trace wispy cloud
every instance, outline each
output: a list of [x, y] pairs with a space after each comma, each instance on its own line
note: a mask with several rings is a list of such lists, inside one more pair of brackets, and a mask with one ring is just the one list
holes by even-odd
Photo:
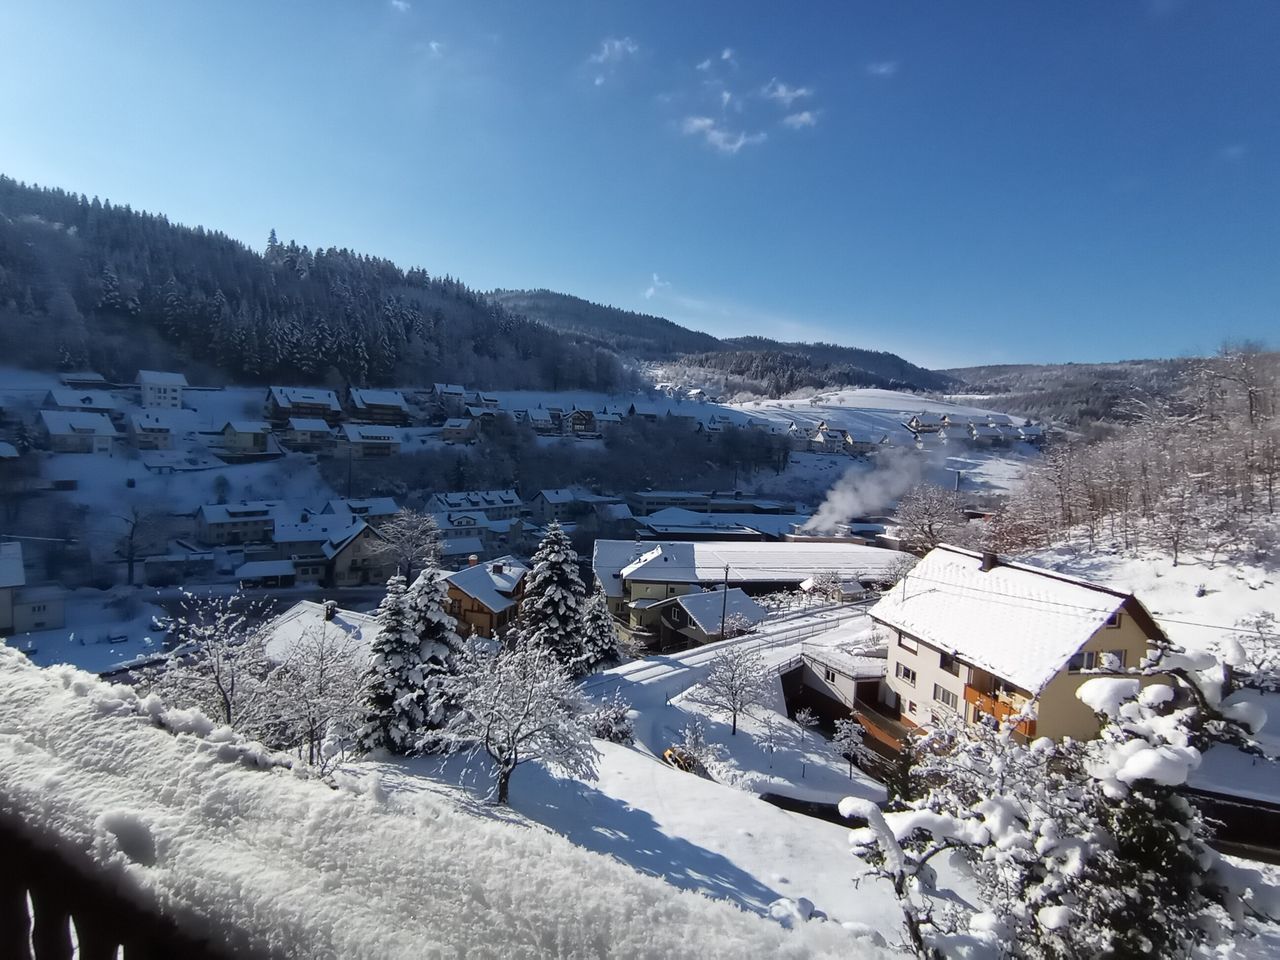
[[401, 13], [407, 13], [411, 8], [411, 3], [407, 0], [390, 0], [390, 6], [395, 10]]
[[720, 60], [736, 67], [736, 61], [734, 57], [734, 52], [732, 48], [727, 47], [722, 50], [720, 56]]
[[811, 97], [814, 92], [808, 87], [793, 87], [774, 78], [762, 88], [761, 93], [764, 97], [774, 100], [790, 108], [795, 100]]
[[697, 70], [706, 72], [710, 70], [712, 66], [712, 62], [710, 58], [700, 61], [696, 66]]
[[1247, 148], [1245, 144], [1241, 143], [1234, 143], [1222, 146], [1218, 152], [1218, 157], [1222, 160], [1231, 163], [1239, 162], [1245, 158], [1247, 154]]
[[793, 129], [798, 129], [816, 126], [818, 119], [818, 113], [815, 111], [805, 110], [785, 116], [782, 121], [783, 124]]
[[866, 64], [865, 71], [869, 76], [884, 79], [892, 78], [898, 71], [899, 67], [898, 61], [877, 61]]
[[727, 109], [734, 100], [732, 92], [726, 89], [720, 91], [721, 105], [722, 109]]
[[623, 38], [609, 37], [603, 40], [599, 50], [588, 57], [588, 62], [595, 64], [609, 64], [619, 62], [637, 54], [640, 49], [639, 45], [628, 36]]
[[681, 126], [682, 132], [686, 135], [702, 137], [706, 144], [722, 154], [735, 155], [744, 147], [761, 143], [766, 139], [766, 134], [762, 132], [749, 133], [729, 130], [713, 118], [704, 116], [690, 116], [685, 118]]
[[651, 283], [644, 292], [645, 299], [653, 299], [658, 292], [664, 290], [669, 290], [671, 287], [671, 282], [662, 280], [657, 273], [653, 273]]

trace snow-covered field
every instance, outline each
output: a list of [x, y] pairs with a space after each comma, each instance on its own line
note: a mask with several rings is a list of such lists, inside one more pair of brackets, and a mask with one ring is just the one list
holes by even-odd
[[26, 654], [37, 665], [70, 664], [93, 673], [107, 672], [135, 660], [161, 653], [164, 632], [154, 629], [151, 618], [165, 615], [165, 610], [144, 600], [124, 586], [109, 591], [85, 588], [66, 594], [65, 624], [62, 628], [24, 634], [8, 638], [7, 644]]

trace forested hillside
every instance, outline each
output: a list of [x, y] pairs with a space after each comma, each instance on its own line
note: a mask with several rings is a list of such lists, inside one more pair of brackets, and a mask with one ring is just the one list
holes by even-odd
[[1165, 360], [1139, 360], [1097, 364], [989, 365], [940, 371], [964, 383], [955, 389], [967, 396], [998, 401], [1001, 409], [1033, 418], [1075, 427], [1123, 422], [1133, 419], [1139, 404], [1169, 397], [1192, 361], [1180, 359]]
[[172, 224], [167, 218], [56, 189], [34, 188], [0, 175], [0, 347], [6, 362], [49, 369], [93, 367], [112, 379], [131, 378], [139, 367], [175, 368], [244, 383], [321, 381], [333, 384], [427, 383], [442, 379], [480, 387], [618, 389], [630, 380], [614, 353], [511, 312], [454, 280], [345, 249], [308, 247], [271, 238], [263, 255], [218, 232]]
[[921, 368], [894, 354], [824, 343], [788, 343], [757, 336], [723, 339], [689, 329], [664, 318], [617, 309], [548, 290], [516, 291], [499, 289], [490, 296], [510, 309], [563, 331], [592, 338], [622, 354], [644, 360], [673, 361], [693, 374], [722, 379], [729, 394], [744, 391], [778, 397], [799, 389], [838, 386], [864, 386], [919, 390], [942, 390], [953, 384], [950, 377]]
[[560, 330], [591, 338], [623, 354], [643, 359], [666, 359], [678, 354], [719, 349], [719, 341], [711, 335], [686, 328], [666, 319], [598, 304], [570, 295], [540, 289], [527, 291], [498, 290], [491, 293], [491, 298], [511, 310]]

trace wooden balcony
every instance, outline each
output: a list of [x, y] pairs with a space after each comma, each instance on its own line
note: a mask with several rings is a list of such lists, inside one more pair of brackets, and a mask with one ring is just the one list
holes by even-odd
[[[1024, 709], [1028, 701], [1024, 698], [984, 692], [970, 685], [964, 687], [964, 699], [966, 703], [972, 705], [977, 712], [993, 717], [1000, 723], [1004, 723]], [[1016, 732], [1028, 738], [1035, 737], [1036, 724], [1034, 720], [1023, 720], [1013, 728]]]

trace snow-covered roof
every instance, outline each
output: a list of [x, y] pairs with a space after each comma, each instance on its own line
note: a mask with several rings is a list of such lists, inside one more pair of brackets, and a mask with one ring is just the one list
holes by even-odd
[[612, 521], [620, 521], [633, 519], [633, 515], [628, 505], [624, 503], [602, 503], [597, 506], [597, 514], [602, 519]]
[[160, 371], [138, 370], [137, 381], [140, 385], [171, 386], [187, 387], [188, 383], [185, 376], [181, 373]]
[[265, 434], [270, 433], [272, 428], [270, 423], [260, 420], [233, 420], [226, 423], [223, 428], [224, 433], [228, 426], [236, 433], [245, 434]]
[[317, 418], [288, 418], [287, 425], [290, 430], [310, 432], [329, 432], [330, 428], [328, 423], [325, 420]]
[[565, 504], [574, 502], [582, 498], [582, 491], [577, 488], [556, 488], [539, 490], [535, 497], [539, 496], [548, 503], [555, 504]]
[[[896, 551], [856, 544], [808, 541], [762, 543], [723, 541], [685, 542], [656, 542], [639, 545], [643, 552], [637, 558], [633, 541], [598, 541], [594, 555], [598, 563], [602, 557], [609, 561], [609, 567], [596, 566], [596, 574], [609, 590], [610, 581], [627, 580], [663, 583], [716, 583], [725, 580], [725, 566], [729, 567], [729, 583], [753, 583], [800, 582], [819, 572], [833, 571], [845, 578], [863, 580], [880, 580], [888, 577], [901, 561], [901, 555]], [[625, 549], [606, 546], [615, 543], [624, 545]], [[612, 595], [621, 596], [620, 585]], [[616, 567], [612, 565], [619, 559], [623, 562]]]
[[449, 492], [444, 492], [433, 495], [432, 501], [443, 510], [478, 510], [521, 505], [521, 500], [513, 488], [503, 490], [484, 490]]
[[804, 659], [830, 668], [840, 674], [854, 680], [877, 679], [887, 675], [887, 660], [882, 657], [878, 658], [848, 653], [840, 649], [806, 645], [802, 650]]
[[444, 540], [441, 545], [441, 557], [448, 557], [477, 555], [483, 552], [483, 544], [480, 538], [474, 537], [458, 537]]
[[516, 602], [509, 596], [516, 591], [528, 568], [513, 557], [509, 555], [470, 566], [448, 575], [445, 580], [495, 613], [508, 609]]
[[767, 610], [739, 588], [730, 588], [727, 592], [723, 590], [688, 594], [676, 598], [676, 603], [686, 611], [692, 621], [706, 634], [719, 634], [722, 612], [726, 618], [745, 622], [752, 625], [762, 622], [767, 617]]
[[0, 441], [0, 459], [14, 459], [19, 457], [19, 452], [15, 446], [5, 441]]
[[205, 504], [199, 507], [197, 512], [209, 523], [237, 522], [249, 519], [258, 519], [273, 518], [286, 512], [291, 505], [286, 501], [274, 500], [270, 501], [243, 501], [224, 504]]
[[327, 559], [332, 560], [361, 536], [369, 526], [365, 521], [357, 519], [343, 530], [339, 531], [333, 535], [322, 545], [321, 550]]
[[23, 553], [21, 543], [14, 541], [0, 542], [0, 588], [22, 587], [25, 583], [25, 574], [23, 560]]
[[97, 413], [53, 410], [40, 411], [40, 416], [49, 434], [61, 436], [87, 435], [110, 436], [117, 436], [117, 430], [105, 414]]
[[340, 429], [346, 440], [352, 443], [400, 443], [400, 438], [395, 429], [381, 426], [364, 424], [343, 424]]
[[408, 413], [408, 405], [401, 391], [352, 388], [350, 392], [352, 405], [359, 410], [368, 406], [388, 406], [397, 408], [404, 412]]
[[235, 574], [238, 579], [254, 579], [275, 576], [289, 576], [295, 573], [293, 561], [289, 560], [265, 560], [247, 562], [238, 567]]
[[344, 534], [354, 524], [350, 513], [333, 514], [321, 513], [313, 516], [307, 521], [291, 523], [277, 521], [272, 537], [274, 543], [292, 543], [323, 542]]
[[474, 423], [473, 419], [468, 417], [462, 417], [458, 418], [452, 418], [446, 419], [443, 425], [443, 429], [449, 430], [466, 429]]
[[666, 507], [638, 520], [645, 526], [656, 531], [681, 529], [694, 530], [747, 530], [777, 536], [789, 533], [795, 525], [804, 523], [809, 519], [809, 515], [793, 514], [726, 513], [711, 513], [695, 511], [680, 507]]
[[465, 391], [462, 385], [441, 383], [434, 383], [433, 388], [434, 392], [438, 394], [464, 395]]
[[49, 397], [58, 408], [69, 410], [97, 411], [118, 409], [119, 404], [116, 398], [108, 392], [95, 390], [78, 390], [66, 388], [56, 388], [49, 391]]
[[374, 616], [335, 607], [331, 619], [326, 618], [326, 603], [305, 600], [297, 603], [265, 626], [266, 652], [271, 659], [280, 662], [286, 661], [295, 647], [305, 636], [323, 631], [340, 630], [350, 638], [355, 652], [367, 650], [381, 629]]
[[983, 554], [942, 544], [929, 553], [869, 611], [873, 619], [1036, 694], [1132, 595], [1041, 568], [1000, 559], [992, 569], [983, 572]]
[[597, 539], [594, 544], [592, 562], [593, 570], [607, 597], [618, 598], [624, 595], [623, 583], [620, 576], [621, 570], [653, 548], [652, 542], [644, 542], [632, 540], [619, 540]]
[[1005, 432], [996, 426], [981, 424], [976, 424], [971, 427], [972, 435], [976, 438], [996, 439], [1005, 436]]
[[372, 517], [385, 517], [392, 516], [399, 512], [399, 506], [392, 497], [378, 497], [376, 498], [354, 498], [350, 499], [338, 498], [329, 500], [323, 509], [323, 514], [345, 514], [367, 518]]
[[277, 405], [284, 410], [296, 404], [303, 405], [319, 405], [324, 406], [334, 412], [341, 412], [341, 406], [336, 394], [329, 389], [272, 386], [269, 392]]

